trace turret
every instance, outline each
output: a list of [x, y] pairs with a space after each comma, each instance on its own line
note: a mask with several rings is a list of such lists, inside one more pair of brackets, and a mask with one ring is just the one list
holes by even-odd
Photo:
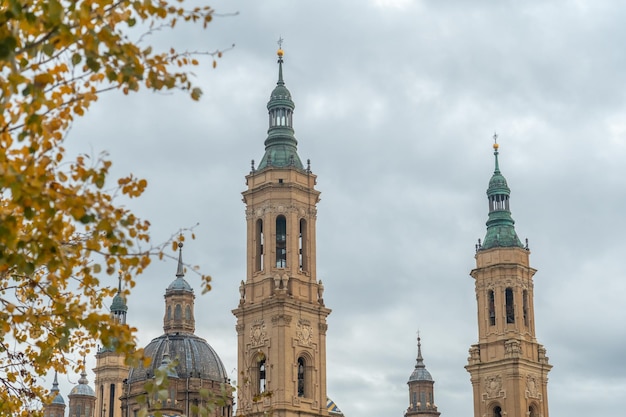
[[487, 232], [484, 240], [478, 249], [486, 250], [495, 247], [523, 247], [516, 233], [514, 226], [515, 222], [512, 218], [509, 205], [510, 191], [505, 178], [500, 171], [498, 157], [499, 153], [498, 150], [497, 135], [494, 135], [494, 146], [495, 170], [489, 182], [487, 193], [489, 204], [489, 213], [487, 223]]
[[426, 368], [423, 359], [421, 349], [421, 339], [418, 334], [417, 343], [417, 348], [418, 352], [415, 367], [407, 383], [409, 387], [409, 406], [404, 417], [433, 416], [438, 416], [440, 415], [434, 402], [434, 381], [430, 373]]

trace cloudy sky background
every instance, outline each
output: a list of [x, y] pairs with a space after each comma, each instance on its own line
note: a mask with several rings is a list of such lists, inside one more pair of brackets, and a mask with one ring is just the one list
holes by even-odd
[[[295, 102], [294, 125], [302, 160], [310, 159], [322, 195], [317, 218], [318, 277], [325, 281], [325, 302], [330, 309], [327, 351], [329, 395], [349, 417], [402, 416], [409, 403], [406, 383], [415, 363], [417, 329], [421, 332], [425, 364], [435, 379], [435, 400], [443, 416], [471, 417], [473, 399], [466, 364], [468, 347], [477, 341], [476, 303], [470, 270], [474, 267], [474, 244], [485, 235], [487, 212], [486, 186], [493, 171], [492, 134], [499, 132], [501, 168], [512, 190], [511, 209], [520, 239], [528, 238], [535, 275], [535, 310], [538, 341], [546, 346], [552, 365], [548, 387], [551, 416], [622, 415], [626, 404], [626, 260], [626, 47], [626, 3], [600, 0], [508, 1], [467, 0], [395, 1], [222, 0], [208, 3], [222, 14], [205, 31], [184, 25], [152, 35], [151, 43], [191, 50], [215, 50], [235, 45], [212, 70], [210, 58], [194, 71], [205, 95], [196, 103], [183, 93], [122, 95], [114, 92], [104, 96], [72, 130], [68, 138], [69, 152], [110, 152], [116, 176], [131, 172], [150, 181], [146, 195], [128, 205], [153, 224], [153, 241], [162, 242], [179, 229], [197, 224], [195, 241], [186, 240], [183, 259], [213, 276], [213, 291], [200, 297], [198, 277], [188, 272], [187, 279], [196, 289], [196, 333], [209, 341], [237, 380], [235, 317], [229, 312], [238, 304], [238, 283], [245, 278], [245, 215], [241, 196], [252, 159], [261, 160], [267, 128], [266, 104], [277, 79], [276, 39], [285, 38], [285, 80]], [[177, 268], [174, 261], [155, 261], [129, 297], [128, 322], [138, 327], [142, 346], [162, 333], [163, 295]], [[59, 380], [65, 397], [78, 377], [71, 375]]]

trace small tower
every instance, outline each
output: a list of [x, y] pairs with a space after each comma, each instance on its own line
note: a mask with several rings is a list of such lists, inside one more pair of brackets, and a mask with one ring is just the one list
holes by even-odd
[[420, 417], [425, 416], [436, 417], [440, 415], [434, 402], [434, 381], [431, 375], [424, 365], [421, 349], [421, 340], [418, 334], [417, 343], [418, 351], [415, 367], [407, 383], [409, 387], [409, 407], [405, 413], [405, 417]]
[[[125, 355], [120, 352], [116, 352], [112, 346], [100, 348], [96, 355], [96, 367], [94, 368], [95, 378], [95, 385], [97, 393], [95, 417], [122, 417], [120, 396], [124, 387], [124, 382], [128, 375], [129, 368], [125, 363]], [[126, 317], [128, 308], [124, 299], [121, 286], [122, 278], [122, 272], [120, 271], [118, 281], [118, 291], [113, 300], [110, 308], [111, 318], [114, 322], [121, 324], [126, 324]]]
[[64, 400], [59, 391], [57, 373], [55, 372], [54, 380], [52, 389], [50, 393], [53, 398], [52, 402], [44, 407], [44, 417], [65, 417], [65, 410], [66, 406]]
[[165, 314], [163, 328], [166, 334], [177, 333], [194, 333], [195, 329], [194, 306], [195, 295], [191, 287], [184, 278], [184, 267], [182, 259], [182, 251], [183, 243], [178, 243], [179, 249], [179, 254], [176, 278], [168, 287], [165, 294], [166, 313]]
[[315, 223], [320, 191], [315, 190], [316, 179], [309, 167], [305, 169], [298, 155], [292, 116], [295, 106], [283, 79], [283, 49], [278, 49], [278, 81], [268, 101], [269, 126], [264, 155], [257, 169], [253, 169], [246, 178], [248, 189], [242, 193], [246, 209], [247, 231], [247, 281], [241, 283], [239, 305], [233, 312], [237, 319], [239, 388], [238, 393], [238, 414], [254, 417], [272, 414], [283, 417], [328, 416], [326, 389], [326, 318], [332, 311], [324, 306], [322, 284], [316, 277], [316, 257]]
[[535, 339], [535, 323], [533, 297], [533, 277], [536, 270], [530, 267], [528, 247], [521, 243], [516, 233], [509, 206], [510, 189], [499, 169], [497, 141], [494, 145], [495, 169], [488, 186], [489, 215], [487, 222], [487, 231], [484, 241], [476, 246], [476, 268], [470, 272], [474, 279], [478, 310], [478, 343], [470, 347], [467, 369], [471, 376], [474, 396], [474, 417], [548, 417], [547, 376], [550, 368], [545, 348]]
[[85, 360], [83, 360], [83, 369], [77, 385], [73, 388], [68, 396], [69, 400], [69, 417], [96, 417], [95, 410], [96, 396], [94, 390], [88, 385], [87, 374], [85, 368]]

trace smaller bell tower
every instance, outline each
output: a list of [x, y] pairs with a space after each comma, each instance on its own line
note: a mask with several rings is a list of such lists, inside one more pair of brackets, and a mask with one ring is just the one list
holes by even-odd
[[[124, 382], [128, 376], [129, 368], [125, 362], [125, 354], [116, 351], [112, 346], [103, 346], [96, 354], [96, 367], [94, 367], [96, 395], [95, 410], [94, 417], [122, 417], [121, 404], [120, 397], [123, 391]], [[121, 324], [126, 324], [126, 319], [128, 308], [122, 292], [121, 283], [122, 278], [120, 271], [118, 287], [118, 291], [113, 300], [110, 308], [111, 318], [114, 321]]]
[[478, 312], [478, 343], [471, 346], [466, 370], [470, 373], [474, 396], [474, 417], [548, 417], [547, 375], [552, 366], [548, 362], [545, 348], [537, 342], [535, 335], [534, 296], [533, 277], [536, 271], [530, 266], [528, 245], [522, 245], [516, 233], [509, 206], [510, 190], [504, 177], [500, 171], [498, 157], [498, 143], [494, 142], [495, 170], [491, 178], [487, 192], [489, 212], [485, 239], [476, 246], [476, 268], [469, 274], [474, 278]]
[[418, 334], [417, 342], [418, 350], [416, 364], [408, 382], [409, 390], [409, 407], [405, 413], [405, 417], [438, 417], [440, 414], [434, 401], [434, 381], [430, 373], [426, 368], [423, 359], [421, 349], [421, 340]]

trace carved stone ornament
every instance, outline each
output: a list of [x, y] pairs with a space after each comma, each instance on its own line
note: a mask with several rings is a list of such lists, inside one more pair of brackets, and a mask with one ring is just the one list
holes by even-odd
[[528, 391], [528, 396], [538, 398], [539, 396], [538, 384], [537, 379], [534, 375], [527, 375], [526, 386], [527, 391]]
[[480, 363], [480, 349], [479, 345], [472, 345], [469, 350], [469, 354], [468, 361], [469, 364], [473, 364]]
[[287, 325], [291, 324], [292, 316], [284, 314], [278, 314], [273, 316], [272, 316], [271, 320], [273, 325]]
[[298, 343], [302, 345], [309, 346], [311, 345], [313, 332], [312, 327], [308, 324], [302, 321], [297, 322], [296, 335], [298, 339]]
[[498, 374], [494, 376], [487, 376], [485, 379], [485, 391], [487, 394], [488, 398], [493, 398], [498, 396], [500, 392], [502, 387], [502, 383], [501, 378]]
[[266, 335], [266, 327], [263, 321], [259, 321], [252, 325], [250, 332], [250, 341], [252, 346], [260, 346], [265, 343]]
[[511, 358], [520, 357], [522, 352], [521, 345], [519, 341], [517, 340], [511, 339], [513, 340], [507, 340], [505, 343], [505, 357], [507, 358]]

